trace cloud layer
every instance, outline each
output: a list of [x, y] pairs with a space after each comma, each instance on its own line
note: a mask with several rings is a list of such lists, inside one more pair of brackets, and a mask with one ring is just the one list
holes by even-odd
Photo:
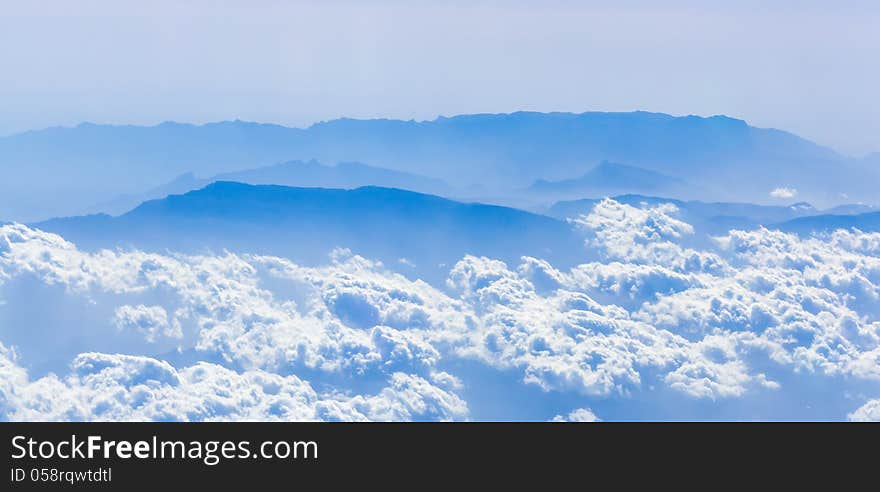
[[[606, 199], [571, 225], [584, 233], [585, 258], [598, 258], [562, 272], [542, 259], [525, 257], [515, 266], [488, 258], [466, 256], [453, 266], [442, 286], [411, 280], [380, 264], [339, 249], [323, 267], [303, 267], [283, 258], [235, 254], [191, 256], [123, 251], [82, 252], [61, 237], [18, 225], [0, 226], [0, 417], [11, 420], [441, 420], [524, 418], [544, 420], [823, 418], [877, 419], [880, 390], [880, 235], [845, 230], [807, 240], [772, 230], [734, 231], [706, 243], [695, 240], [693, 227], [677, 218], [673, 205], [638, 209]], [[541, 402], [527, 413], [514, 413], [519, 400]], [[488, 397], [486, 377], [502, 392]]]

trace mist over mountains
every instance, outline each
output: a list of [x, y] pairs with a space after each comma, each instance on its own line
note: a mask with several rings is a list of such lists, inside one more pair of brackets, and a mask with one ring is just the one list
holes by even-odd
[[[727, 117], [678, 117], [657, 113], [521, 113], [464, 115], [427, 121], [371, 120], [342, 119], [319, 123], [304, 129], [237, 121], [197, 125], [166, 123], [150, 127], [83, 124], [73, 128], [53, 128], [0, 138], [0, 170], [5, 178], [0, 186], [0, 218], [7, 220], [37, 220], [77, 213], [123, 194], [141, 194], [191, 171], [199, 179], [296, 160], [308, 161], [315, 159], [323, 163], [355, 162], [445, 181], [454, 187], [480, 189], [486, 195], [515, 198], [518, 192], [538, 180], [555, 181], [577, 179], [605, 160], [658, 173], [693, 185], [674, 198], [767, 202], [771, 190], [781, 187], [797, 190], [798, 198], [823, 206], [854, 202], [875, 202], [876, 170], [869, 159], [852, 159], [783, 131], [751, 127], [743, 121]], [[626, 189], [617, 192], [644, 193], [644, 189]]]

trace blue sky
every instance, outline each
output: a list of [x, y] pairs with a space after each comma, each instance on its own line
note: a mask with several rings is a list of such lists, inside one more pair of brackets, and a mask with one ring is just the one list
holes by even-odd
[[875, 59], [880, 40], [880, 9], [875, 2], [726, 2], [642, 2], [463, 2], [339, 1], [321, 2], [167, 1], [150, 2], [40, 1], [5, 4], [0, 26], [0, 134], [81, 121], [146, 124], [169, 120], [198, 122], [238, 118], [299, 126], [339, 116], [430, 119], [439, 114], [528, 110], [648, 110], [682, 114], [729, 114], [761, 126], [780, 127], [854, 155], [880, 150], [876, 137], [880, 132], [880, 69]]

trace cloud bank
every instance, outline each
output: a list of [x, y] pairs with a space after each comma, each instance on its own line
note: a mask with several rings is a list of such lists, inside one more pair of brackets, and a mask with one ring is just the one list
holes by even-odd
[[846, 231], [806, 239], [772, 230], [732, 231], [705, 244], [695, 240], [693, 227], [677, 218], [674, 205], [639, 209], [605, 199], [589, 214], [571, 222], [584, 236], [584, 263], [564, 271], [538, 258], [524, 257], [516, 266], [486, 257], [465, 256], [450, 268], [446, 281], [438, 286], [407, 278], [384, 265], [337, 249], [323, 266], [305, 267], [279, 257], [234, 254], [210, 255], [150, 254], [134, 250], [84, 252], [61, 237], [13, 223], [0, 228], [0, 419], [15, 420], [484, 420], [515, 418], [544, 420], [687, 419], [877, 419], [880, 390], [880, 235]]

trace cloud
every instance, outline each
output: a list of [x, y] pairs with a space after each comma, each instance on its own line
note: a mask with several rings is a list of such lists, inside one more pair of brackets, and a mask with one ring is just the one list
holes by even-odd
[[[512, 396], [541, 394], [552, 414], [586, 395], [607, 420], [618, 416], [610, 402], [639, 407], [641, 416], [669, 415], [679, 405], [703, 410], [702, 418], [718, 418], [708, 409], [731, 408], [730, 418], [750, 418], [749, 405], [724, 403], [781, 394], [820, 407], [823, 402], [843, 398], [849, 388], [863, 393], [880, 387], [880, 234], [845, 230], [806, 239], [772, 230], [732, 231], [701, 246], [671, 205], [638, 209], [606, 199], [591, 213], [572, 222], [585, 236], [585, 261], [563, 270], [539, 258], [524, 257], [516, 264], [467, 255], [451, 266], [446, 282], [438, 286], [405, 277], [378, 263], [340, 249], [321, 266], [304, 266], [279, 257], [235, 254], [209, 255], [152, 254], [134, 250], [85, 252], [58, 236], [15, 224], [0, 226], [0, 415], [12, 420], [436, 420], [474, 419], [469, 398], [479, 398], [483, 383], [473, 372], [488, 371]], [[42, 299], [38, 311], [21, 299]], [[829, 396], [823, 380], [840, 391]], [[860, 408], [850, 416], [869, 415]]]
[[772, 190], [769, 195], [774, 198], [778, 198], [789, 199], [795, 197], [798, 193], [796, 189], [787, 187], [779, 187]]
[[849, 420], [856, 422], [880, 422], [880, 399], [875, 399], [869, 401], [848, 415]]
[[189, 421], [234, 420], [380, 420], [450, 420], [467, 418], [467, 405], [456, 395], [417, 376], [393, 373], [384, 389], [373, 395], [353, 395], [318, 392], [307, 382], [295, 376], [282, 376], [258, 370], [239, 373], [219, 365], [202, 362], [178, 369], [163, 361], [146, 357], [114, 354], [86, 353], [73, 360], [71, 374], [62, 379], [52, 375], [30, 382], [17, 381], [16, 387], [6, 396], [7, 416], [10, 420], [115, 420], [158, 420]]
[[169, 323], [166, 311], [160, 306], [124, 305], [116, 308], [114, 323], [120, 331], [135, 330], [144, 335], [147, 342], [154, 342], [159, 337], [182, 338], [182, 332], [179, 322]]
[[565, 416], [557, 415], [551, 420], [554, 422], [598, 422], [602, 420], [596, 416], [590, 408], [578, 408], [573, 410]]

